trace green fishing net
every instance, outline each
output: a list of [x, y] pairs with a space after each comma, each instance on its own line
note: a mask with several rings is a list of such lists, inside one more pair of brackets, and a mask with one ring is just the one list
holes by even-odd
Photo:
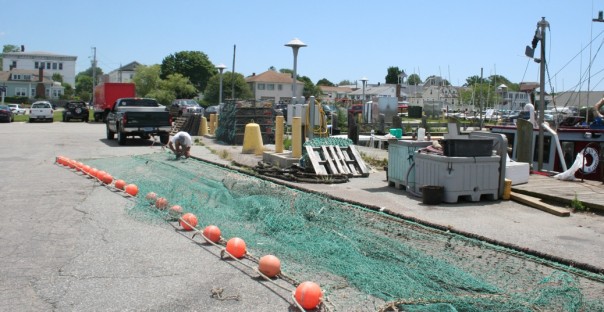
[[332, 309], [339, 311], [604, 311], [604, 277], [474, 239], [407, 221], [348, 203], [330, 199], [324, 196], [290, 188], [195, 159], [175, 159], [173, 154], [161, 152], [140, 156], [80, 160], [86, 164], [98, 168], [139, 187], [139, 194], [129, 213], [144, 222], [164, 222], [163, 213], [151, 207], [144, 197], [149, 191], [168, 199], [170, 205], [177, 204], [198, 217], [200, 229], [211, 224], [218, 226], [224, 238], [239, 237], [245, 240], [249, 251], [256, 256], [272, 254], [280, 258], [284, 273], [299, 281], [310, 280], [320, 284]]

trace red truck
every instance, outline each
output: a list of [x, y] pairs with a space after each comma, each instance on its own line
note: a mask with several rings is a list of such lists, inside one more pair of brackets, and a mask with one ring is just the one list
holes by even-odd
[[106, 122], [107, 115], [112, 109], [117, 99], [124, 98], [135, 97], [135, 84], [131, 83], [113, 83], [105, 82], [96, 86], [94, 92], [94, 120]]

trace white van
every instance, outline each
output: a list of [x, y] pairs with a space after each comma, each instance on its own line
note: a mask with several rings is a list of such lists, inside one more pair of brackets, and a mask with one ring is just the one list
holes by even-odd
[[53, 123], [53, 114], [54, 112], [51, 103], [46, 101], [37, 101], [32, 104], [30, 109], [29, 122], [32, 122], [40, 120], [47, 120]]

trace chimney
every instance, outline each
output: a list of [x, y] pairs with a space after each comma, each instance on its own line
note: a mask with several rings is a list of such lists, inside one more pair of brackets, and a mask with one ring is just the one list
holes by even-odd
[[39, 82], [43, 82], [43, 66], [40, 66], [39, 69], [39, 74], [38, 72], [39, 77], [38, 80]]

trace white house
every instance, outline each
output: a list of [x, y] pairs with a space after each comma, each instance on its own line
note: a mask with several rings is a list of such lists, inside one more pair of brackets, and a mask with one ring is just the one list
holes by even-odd
[[53, 74], [58, 73], [63, 77], [63, 82], [68, 83], [75, 88], [75, 69], [77, 57], [75, 56], [63, 55], [46, 52], [35, 51], [33, 52], [25, 52], [23, 47], [21, 52], [8, 52], [2, 53], [2, 71], [8, 72], [13, 69], [26, 70], [33, 70], [44, 69], [44, 75], [52, 77]]
[[108, 78], [108, 82], [128, 83], [132, 82], [135, 72], [136, 68], [142, 64], [134, 61], [130, 63], [110, 72], [107, 74]]
[[[289, 104], [292, 97], [292, 80], [293, 80], [291, 75], [286, 73], [280, 73], [273, 70], [269, 70], [258, 75], [253, 74], [245, 79], [253, 93], [255, 100], [262, 101], [271, 101], [274, 103], [282, 103]], [[296, 80], [296, 97], [299, 98], [303, 95], [304, 83]]]
[[64, 92], [64, 87], [58, 82], [54, 82], [49, 76], [45, 74], [43, 69], [39, 68], [38, 70], [33, 70], [13, 69], [9, 71], [4, 71], [0, 72], [0, 85], [4, 86], [6, 90], [5, 96], [12, 97], [22, 97], [32, 99], [38, 98], [53, 99], [59, 99]]

